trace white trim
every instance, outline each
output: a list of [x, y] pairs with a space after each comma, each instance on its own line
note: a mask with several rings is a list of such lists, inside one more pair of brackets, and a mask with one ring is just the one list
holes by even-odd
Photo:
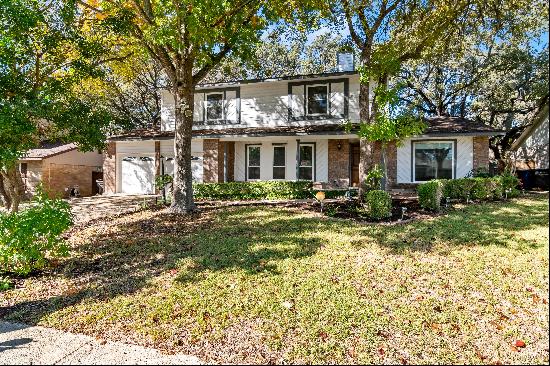
[[[245, 175], [246, 181], [260, 181], [261, 179], [261, 168], [262, 144], [251, 144], [246, 146], [246, 168]], [[256, 147], [260, 149], [260, 161], [259, 165], [250, 166], [250, 164], [249, 149], [255, 147]], [[251, 167], [255, 168], [259, 168], [260, 170], [259, 178], [255, 179], [253, 179], [249, 178], [249, 170], [247, 170]]]
[[[311, 147], [312, 151], [311, 150], [312, 156], [311, 166], [301, 166], [299, 161], [296, 162], [296, 165], [298, 165], [298, 173], [300, 169], [301, 168], [311, 168], [311, 177], [312, 177], [311, 181], [315, 181], [316, 178], [315, 173], [315, 162], [316, 164], [315, 158], [316, 160], [315, 153], [316, 153], [315, 144], [313, 143], [304, 142], [300, 141], [298, 149], [299, 148], [303, 146], [307, 146]], [[305, 179], [301, 179], [297, 176], [297, 180], [307, 180]], [[300, 153], [300, 157], [301, 159], [301, 155]]]
[[[329, 115], [329, 97], [330, 99], [329, 90], [329, 83], [322, 83], [324, 84], [320, 84], [306, 85], [306, 94], [305, 98], [306, 110], [306, 116], [322, 116]], [[326, 91], [326, 112], [324, 113], [310, 113], [309, 110], [309, 89], [313, 87], [319, 87], [321, 86], [325, 87]]]
[[[452, 178], [450, 179], [455, 179], [455, 163], [456, 165], [455, 156], [455, 149], [457, 148], [455, 145], [455, 141], [451, 140], [437, 140], [439, 141], [431, 140], [426, 141], [418, 140], [413, 140], [412, 143], [412, 175], [413, 179], [411, 183], [424, 183], [428, 181], [417, 181], [416, 178], [416, 153], [415, 145], [418, 143], [428, 144], [431, 143], [437, 144], [442, 143], [450, 143], [452, 148], [451, 153], [452, 161], [451, 170]], [[440, 179], [439, 177], [434, 179]]]
[[[286, 148], [286, 144], [274, 144], [276, 145], [272, 145], [273, 154], [272, 173], [272, 178], [273, 180], [282, 181], [286, 180], [286, 175], [287, 177], [286, 170], [286, 153], [287, 149]], [[275, 165], [275, 149], [278, 148], [283, 148], [284, 150], [283, 157], [284, 155], [284, 164], [283, 166]], [[274, 172], [274, 168], [284, 168], [284, 178], [274, 178], [273, 174]]]

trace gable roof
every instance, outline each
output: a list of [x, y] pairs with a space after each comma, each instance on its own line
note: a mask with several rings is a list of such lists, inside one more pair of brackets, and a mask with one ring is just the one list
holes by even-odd
[[25, 153], [23, 155], [19, 160], [40, 160], [56, 155], [71, 151], [77, 149], [77, 145], [73, 143], [51, 142], [42, 142], [39, 147], [29, 150]]

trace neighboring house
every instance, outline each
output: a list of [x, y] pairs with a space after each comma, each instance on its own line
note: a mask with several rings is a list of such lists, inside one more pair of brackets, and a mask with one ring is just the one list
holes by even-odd
[[28, 195], [32, 196], [40, 182], [51, 196], [69, 197], [76, 185], [81, 196], [89, 196], [98, 193], [97, 179], [102, 179], [103, 154], [96, 152], [80, 152], [75, 144], [53, 143], [42, 143], [40, 147], [27, 151], [25, 155], [19, 159], [19, 167]]
[[[202, 85], [196, 89], [192, 147], [192, 163], [194, 182], [254, 181], [307, 179], [317, 182], [319, 186], [345, 188], [359, 185], [359, 139], [356, 134], [345, 132], [341, 124], [345, 121], [359, 122], [359, 75], [354, 70], [324, 74], [292, 76], [273, 79], [249, 80], [230, 83]], [[489, 136], [502, 133], [489, 127], [464, 119], [449, 117], [439, 117], [428, 120], [429, 126], [424, 135], [406, 140], [402, 146], [396, 147], [394, 143], [388, 147], [388, 176], [391, 187], [405, 187], [434, 178], [453, 178], [464, 177], [474, 169], [489, 166]], [[139, 130], [109, 138], [104, 162], [105, 193], [155, 193], [154, 177], [163, 172], [173, 174], [174, 138], [174, 101], [170, 92], [162, 92], [161, 131]]]
[[549, 166], [549, 108], [547, 103], [535, 117], [533, 123], [527, 127], [511, 147], [515, 161], [516, 168], [523, 182], [525, 188], [539, 187], [548, 189], [549, 185], [549, 176], [548, 172]]

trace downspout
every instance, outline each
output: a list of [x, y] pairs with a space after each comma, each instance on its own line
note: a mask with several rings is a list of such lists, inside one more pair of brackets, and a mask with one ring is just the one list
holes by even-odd
[[228, 182], [228, 144], [226, 140], [224, 143], [224, 182]]
[[299, 176], [300, 158], [300, 139], [296, 139], [297, 143], [296, 160], [296, 180], [299, 180]]

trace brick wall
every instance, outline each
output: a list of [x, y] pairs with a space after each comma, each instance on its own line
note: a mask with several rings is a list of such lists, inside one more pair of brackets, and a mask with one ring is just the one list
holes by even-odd
[[79, 165], [57, 164], [44, 165], [43, 168], [42, 180], [45, 187], [51, 197], [60, 196], [65, 198], [70, 196], [70, 191], [66, 188], [78, 185], [81, 196], [92, 196], [92, 173], [95, 167]]
[[477, 136], [473, 138], [473, 169], [474, 171], [480, 168], [489, 169], [489, 136]]
[[116, 193], [116, 142], [109, 142], [106, 149], [103, 153], [104, 158], [103, 161], [103, 167], [104, 193], [109, 194]]
[[[206, 183], [213, 183], [219, 181], [219, 157], [220, 159], [219, 148], [220, 146], [219, 139], [205, 139], [203, 142], [203, 181]], [[222, 165], [223, 163], [223, 149], [222, 151]], [[223, 180], [223, 169], [221, 179]]]
[[[328, 181], [329, 185], [341, 188], [348, 187], [349, 183], [350, 145], [348, 140], [342, 139], [330, 139], [328, 142]], [[338, 149], [338, 144], [340, 144], [340, 149]]]
[[224, 143], [228, 145], [227, 152], [227, 164], [228, 162], [227, 171], [227, 175], [228, 179], [226, 179], [230, 182], [234, 181], [234, 177], [235, 155], [235, 142], [226, 142]]
[[388, 144], [386, 148], [386, 153], [387, 175], [387, 186], [391, 188], [395, 186], [397, 182], [397, 147], [395, 142], [393, 142]]

